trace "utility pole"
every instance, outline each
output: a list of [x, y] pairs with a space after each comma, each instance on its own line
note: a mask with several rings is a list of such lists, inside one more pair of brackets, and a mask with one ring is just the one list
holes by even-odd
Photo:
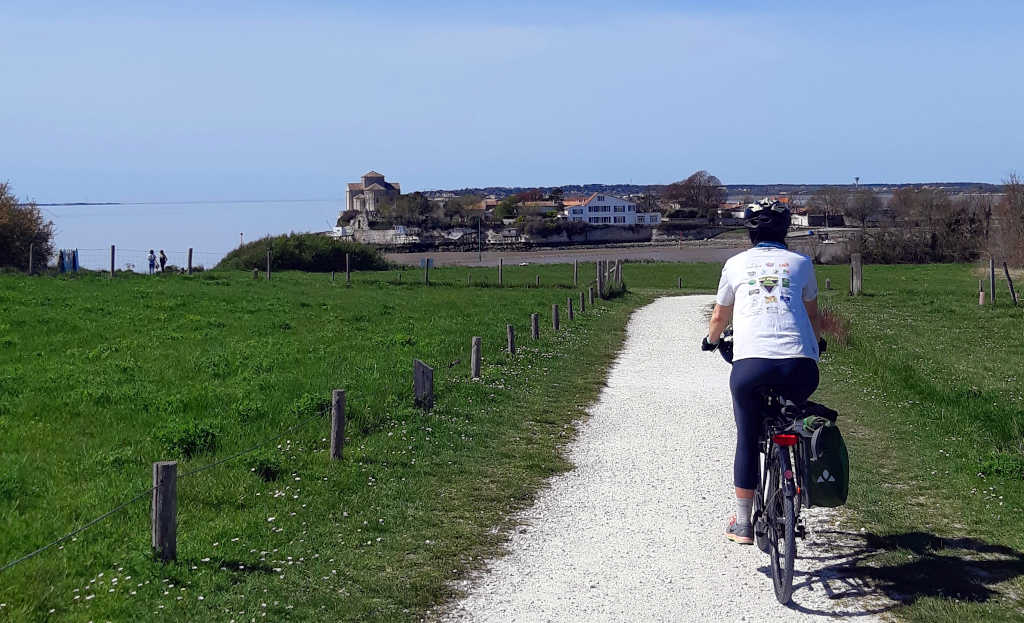
[[481, 237], [482, 225], [482, 214], [478, 216], [478, 262], [482, 262], [482, 241]]

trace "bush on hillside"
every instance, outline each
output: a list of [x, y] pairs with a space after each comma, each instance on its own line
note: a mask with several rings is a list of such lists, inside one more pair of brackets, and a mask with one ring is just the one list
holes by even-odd
[[218, 264], [217, 268], [250, 270], [254, 268], [266, 269], [266, 251], [271, 250], [271, 270], [299, 270], [311, 272], [345, 271], [345, 256], [349, 253], [351, 270], [386, 270], [389, 264], [380, 253], [372, 247], [358, 243], [336, 240], [320, 234], [304, 233], [286, 235], [267, 237], [248, 243], [232, 251]]
[[8, 266], [24, 270], [28, 269], [30, 246], [34, 246], [34, 269], [43, 269], [54, 251], [53, 241], [54, 229], [53, 221], [46, 221], [38, 207], [34, 203], [21, 204], [10, 191], [7, 183], [0, 183], [0, 267]]

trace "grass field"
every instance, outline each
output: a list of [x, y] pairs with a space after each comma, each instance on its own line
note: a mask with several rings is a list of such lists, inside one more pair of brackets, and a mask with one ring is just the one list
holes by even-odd
[[[631, 310], [661, 294], [707, 292], [718, 284], [718, 264], [628, 264], [623, 272], [632, 292], [589, 310], [552, 336], [550, 306], [574, 295], [571, 265], [507, 266], [499, 289], [496, 269], [450, 268], [431, 270], [431, 288], [421, 286], [422, 270], [354, 274], [351, 287], [322, 274], [283, 273], [257, 283], [248, 273], [214, 272], [189, 277], [39, 278], [0, 274], [0, 565], [32, 550], [150, 487], [152, 460], [179, 459], [181, 472], [202, 467], [307, 422], [257, 451], [179, 482], [179, 560], [174, 564], [154, 563], [150, 552], [148, 502], [145, 498], [60, 546], [0, 574], [0, 620], [232, 620], [270, 619], [415, 620], [452, 595], [449, 581], [463, 576], [500, 548], [509, 514], [527, 503], [544, 478], [567, 467], [557, 454], [589, 401], [596, 397]], [[1007, 305], [979, 308], [972, 266], [865, 267], [866, 297], [847, 297], [847, 267], [818, 267], [819, 283], [830, 277], [835, 289], [822, 292], [821, 301], [851, 321], [847, 346], [833, 345], [823, 361], [820, 400], [839, 408], [853, 463], [852, 492], [836, 537], [863, 543], [863, 553], [836, 573], [864, 579], [900, 604], [888, 612], [911, 621], [1021, 620], [1024, 566], [1020, 519], [1024, 501], [1024, 384], [1020, 378], [1024, 313]], [[349, 425], [345, 460], [328, 462], [327, 419], [319, 416], [333, 388], [347, 389]], [[412, 358], [434, 365], [438, 403], [429, 415], [412, 405]], [[484, 337], [484, 379], [468, 381], [469, 344], [472, 335]], [[514, 358], [503, 353], [506, 322], [515, 324], [520, 351]], [[542, 340], [529, 340], [529, 313], [540, 313]], [[581, 283], [592, 278], [594, 266], [580, 264]]]
[[[179, 562], [165, 566], [152, 561], [149, 544], [148, 496], [61, 545], [0, 574], [0, 620], [53, 620], [278, 619], [413, 620], [449, 595], [449, 581], [477, 566], [504, 538], [496, 531], [548, 476], [566, 467], [557, 450], [602, 385], [605, 369], [621, 342], [627, 315], [648, 296], [636, 293], [601, 303], [569, 322], [563, 310], [571, 289], [571, 266], [545, 266], [528, 271], [506, 267], [504, 288], [495, 288], [496, 269], [443, 269], [432, 271], [432, 287], [421, 287], [417, 270], [354, 274], [351, 287], [322, 274], [276, 273], [272, 281], [253, 281], [249, 273], [211, 272], [188, 277], [86, 276], [69, 279], [0, 275], [0, 559], [4, 564], [44, 544], [150, 487], [152, 461], [178, 459], [180, 473], [210, 464], [308, 422], [253, 453], [179, 481]], [[334, 465], [327, 460], [327, 418], [319, 417], [334, 387], [347, 390], [348, 419], [346, 459]], [[415, 357], [435, 367], [436, 405], [428, 415], [412, 405], [411, 368]], [[468, 378], [470, 337], [483, 336], [483, 379], [471, 382]], [[514, 358], [504, 354], [506, 322], [515, 325], [520, 350]], [[541, 314], [541, 341], [529, 340], [529, 313]], [[563, 331], [552, 335], [550, 309], [560, 303]], [[716, 271], [713, 267], [683, 269], [689, 282]], [[539, 270], [543, 287], [519, 287], [533, 282]], [[661, 267], [667, 282], [680, 270]], [[581, 267], [581, 280], [594, 274], [590, 265]]]
[[881, 592], [903, 604], [892, 613], [908, 621], [1024, 621], [1024, 397], [1024, 308], [1010, 306], [1004, 280], [1000, 283], [996, 307], [977, 305], [977, 272], [968, 265], [931, 265], [927, 266], [866, 266], [864, 271], [865, 297], [848, 297], [847, 267], [819, 267], [819, 282], [829, 276], [841, 289], [822, 293], [821, 299], [851, 321], [848, 347], [833, 347], [822, 366], [823, 378], [817, 399], [839, 408], [851, 453], [852, 479], [849, 512], [841, 529], [866, 549], [843, 573], [871, 582]]

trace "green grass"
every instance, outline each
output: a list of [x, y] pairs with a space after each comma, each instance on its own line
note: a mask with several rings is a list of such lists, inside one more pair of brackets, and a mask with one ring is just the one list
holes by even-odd
[[1021, 530], [1024, 507], [1024, 309], [1010, 306], [1003, 282], [999, 306], [977, 306], [977, 274], [967, 265], [931, 265], [927, 266], [866, 266], [864, 273], [866, 296], [849, 297], [847, 267], [818, 267], [819, 282], [830, 276], [837, 290], [822, 293], [821, 299], [851, 321], [848, 347], [833, 347], [824, 359], [818, 399], [838, 408], [851, 453], [852, 478], [850, 500], [842, 529], [865, 541], [867, 555], [844, 573], [873, 583], [877, 590], [902, 603], [892, 613], [908, 621], [1006, 621], [1024, 619], [1024, 535]]
[[[260, 451], [179, 481], [178, 562], [166, 565], [154, 562], [149, 545], [148, 497], [65, 543], [0, 574], [0, 618], [7, 620], [190, 620], [271, 619], [414, 620], [452, 595], [451, 581], [476, 568], [500, 547], [510, 514], [527, 503], [543, 479], [568, 467], [558, 452], [603, 384], [605, 370], [622, 341], [626, 317], [650, 294], [627, 294], [589, 309], [555, 335], [550, 329], [550, 307], [571, 295], [571, 266], [506, 267], [506, 284], [522, 286], [540, 271], [543, 287], [466, 287], [462, 280], [473, 271], [474, 283], [494, 286], [497, 270], [443, 269], [433, 271], [430, 289], [413, 282], [419, 270], [354, 274], [351, 287], [324, 274], [279, 273], [270, 281], [253, 281], [249, 273], [209, 272], [190, 277], [86, 276], [71, 278], [0, 276], [0, 556], [5, 563], [69, 531], [150, 486], [152, 461], [178, 459], [182, 473], [213, 462], [313, 418]], [[339, 464], [328, 461], [328, 419], [318, 416], [334, 387], [347, 390], [348, 418], [346, 456]], [[436, 403], [430, 414], [413, 406], [411, 372], [414, 357], [435, 368]], [[473, 335], [483, 336], [483, 379], [468, 380], [469, 344]], [[514, 358], [504, 353], [506, 322], [515, 325], [520, 351]], [[529, 340], [529, 314], [540, 313], [542, 340]]]

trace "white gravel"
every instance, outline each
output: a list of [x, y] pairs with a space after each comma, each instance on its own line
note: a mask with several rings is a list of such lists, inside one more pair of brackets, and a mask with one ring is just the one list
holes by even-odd
[[809, 538], [798, 542], [797, 580], [791, 609], [776, 602], [767, 570], [768, 557], [754, 547], [735, 545], [722, 537], [726, 520], [735, 511], [731, 480], [735, 434], [728, 384], [729, 367], [717, 354], [701, 353], [698, 342], [707, 329], [704, 313], [713, 296], [663, 298], [636, 312], [629, 321], [627, 342], [609, 374], [607, 384], [568, 453], [575, 469], [552, 480], [533, 506], [518, 517], [521, 523], [508, 544], [508, 554], [490, 562], [488, 570], [459, 587], [468, 594], [444, 617], [450, 621], [788, 621], [820, 620], [850, 613], [857, 621], [874, 620], [870, 608], [845, 595], [860, 593], [851, 579], [835, 579], [833, 574], [812, 572], [823, 564], [836, 564], [814, 540], [814, 526], [829, 524], [827, 510], [807, 511]]

